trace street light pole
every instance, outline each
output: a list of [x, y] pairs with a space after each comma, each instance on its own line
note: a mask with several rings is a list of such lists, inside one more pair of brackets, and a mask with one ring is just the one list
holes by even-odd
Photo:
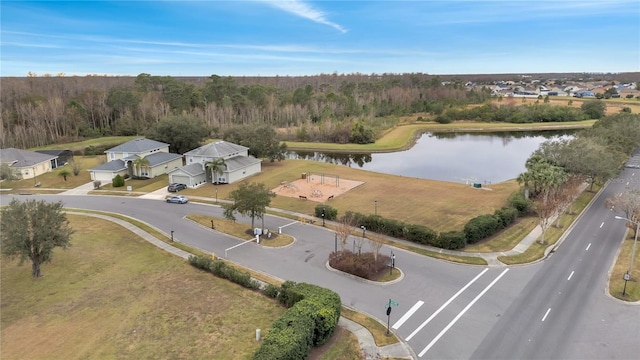
[[218, 190], [216, 187], [215, 192], [215, 201], [217, 205], [218, 202]]
[[638, 237], [638, 233], [640, 229], [640, 222], [631, 220], [627, 218], [619, 216], [615, 216], [615, 219], [628, 221], [636, 225], [636, 227], [633, 246], [632, 249], [631, 260], [628, 272], [630, 278], [631, 275], [633, 270], [633, 266], [635, 257], [636, 248]]

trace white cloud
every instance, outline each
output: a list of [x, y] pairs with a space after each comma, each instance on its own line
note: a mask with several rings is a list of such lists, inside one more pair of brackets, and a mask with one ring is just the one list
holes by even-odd
[[326, 14], [322, 11], [311, 6], [311, 5], [299, 0], [266, 0], [267, 3], [274, 7], [303, 18], [305, 18], [318, 23], [330, 26], [343, 33], [348, 31], [340, 25], [330, 21], [326, 18]]

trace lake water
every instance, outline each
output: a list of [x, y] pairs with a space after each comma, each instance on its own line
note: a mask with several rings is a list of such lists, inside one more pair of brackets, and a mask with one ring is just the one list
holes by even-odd
[[487, 133], [424, 133], [410, 150], [388, 153], [352, 154], [313, 152], [290, 152], [288, 157], [293, 158], [321, 161], [383, 173], [418, 178], [467, 183], [493, 183], [514, 179], [525, 170], [524, 164], [529, 157], [544, 141], [555, 139], [571, 137], [575, 131], [562, 131]]

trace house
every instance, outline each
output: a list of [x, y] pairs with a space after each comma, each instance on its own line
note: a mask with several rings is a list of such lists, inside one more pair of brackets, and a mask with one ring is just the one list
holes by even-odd
[[[182, 156], [178, 154], [169, 153], [169, 144], [164, 143], [149, 139], [143, 138], [138, 138], [109, 149], [105, 151], [108, 162], [100, 165], [89, 170], [92, 180], [96, 180], [104, 182], [111, 182], [116, 175], [120, 175], [124, 177], [131, 177], [135, 176], [153, 178], [167, 173], [183, 165]], [[144, 162], [139, 161], [144, 158]]]
[[57, 156], [13, 148], [9, 148], [0, 150], [0, 163], [4, 164], [8, 164], [10, 168], [14, 169], [16, 175], [17, 175], [23, 179], [31, 179], [51, 171], [56, 160]]
[[[175, 169], [169, 172], [169, 183], [183, 183], [190, 187], [194, 187], [207, 182], [218, 183], [231, 183], [261, 172], [261, 160], [248, 155], [248, 148], [243, 146], [224, 141], [216, 141], [184, 153], [186, 166]], [[217, 159], [222, 159], [224, 163], [221, 170], [216, 174], [206, 168], [206, 164]]]
[[64, 165], [73, 159], [73, 152], [70, 150], [36, 150], [35, 152], [44, 154], [49, 155], [55, 156], [56, 158], [52, 160], [52, 168], [56, 168]]

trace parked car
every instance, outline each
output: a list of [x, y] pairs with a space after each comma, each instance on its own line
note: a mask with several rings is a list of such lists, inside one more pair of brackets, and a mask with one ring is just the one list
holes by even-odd
[[184, 184], [177, 183], [173, 183], [169, 185], [167, 189], [170, 192], [177, 192], [181, 190], [186, 189], [186, 185]]
[[172, 196], [166, 199], [166, 202], [171, 203], [185, 204], [188, 203], [188, 199], [186, 196], [180, 195], [175, 195], [177, 196]]

